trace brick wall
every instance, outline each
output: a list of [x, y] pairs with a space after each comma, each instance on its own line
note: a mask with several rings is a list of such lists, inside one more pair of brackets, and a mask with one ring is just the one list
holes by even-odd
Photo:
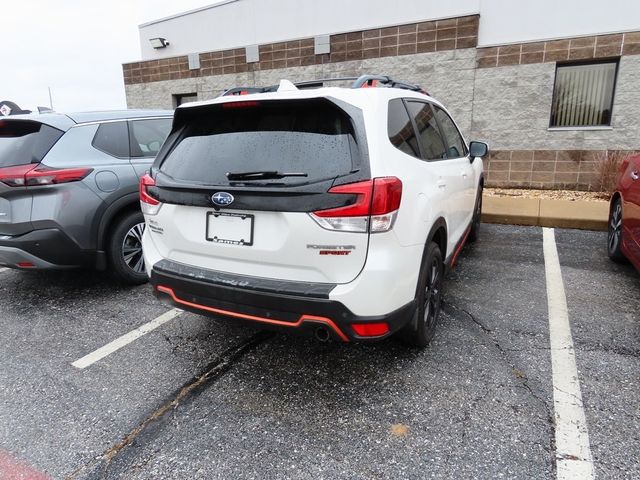
[[586, 60], [615, 57], [623, 55], [635, 55], [640, 54], [640, 32], [630, 32], [622, 34], [604, 35], [555, 40], [543, 42], [535, 42], [482, 48], [478, 48], [478, 68], [486, 68], [502, 66], [521, 65], [537, 63], [580, 60]]
[[[485, 159], [484, 164], [487, 186], [499, 187], [586, 190], [593, 190], [599, 187], [598, 163], [604, 160], [609, 152], [605, 150], [493, 150]], [[638, 153], [637, 151], [621, 151], [622, 155], [630, 155]]]
[[479, 15], [469, 16], [331, 35], [329, 54], [314, 54], [314, 38], [307, 38], [284, 42], [259, 45], [260, 58], [258, 62], [247, 63], [244, 48], [240, 48], [213, 52], [199, 53], [200, 68], [190, 70], [187, 55], [164, 59], [127, 63], [123, 65], [124, 81], [125, 85], [238, 73], [342, 62], [349, 61], [469, 48], [476, 48], [477, 42]]

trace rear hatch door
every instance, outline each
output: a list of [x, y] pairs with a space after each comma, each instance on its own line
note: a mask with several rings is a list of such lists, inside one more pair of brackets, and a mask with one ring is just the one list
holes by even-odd
[[355, 182], [370, 178], [361, 110], [347, 105], [339, 105], [326, 97], [300, 100], [246, 101], [186, 108], [177, 112], [173, 132], [167, 143], [172, 143], [165, 153], [161, 152], [153, 171], [156, 183], [152, 193], [164, 204], [158, 214], [149, 218], [149, 232], [163, 257], [182, 263], [230, 273], [286, 280], [328, 283], [345, 283], [354, 279], [363, 268], [367, 257], [368, 233], [329, 230], [322, 227], [308, 213], [344, 206], [354, 202], [355, 195], [343, 195], [327, 192], [334, 185]]
[[24, 186], [24, 176], [26, 172], [36, 167], [50, 149], [65, 132], [34, 120], [10, 119], [1, 119], [0, 124], [0, 235], [16, 236], [32, 230], [31, 218], [32, 200], [32, 195], [29, 188]]

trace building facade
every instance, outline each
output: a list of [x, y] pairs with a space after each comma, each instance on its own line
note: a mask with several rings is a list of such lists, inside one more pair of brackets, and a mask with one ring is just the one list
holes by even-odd
[[185, 101], [211, 99], [232, 86], [273, 85], [283, 78], [295, 81], [366, 74], [382, 74], [420, 85], [449, 108], [467, 138], [488, 142], [492, 152], [484, 162], [489, 186], [589, 189], [598, 188], [598, 163], [611, 151], [640, 151], [640, 3], [632, 0], [540, 0], [528, 3], [509, 0], [413, 0], [387, 1], [230, 0], [139, 26], [143, 60], [122, 65], [129, 108], [172, 108]]

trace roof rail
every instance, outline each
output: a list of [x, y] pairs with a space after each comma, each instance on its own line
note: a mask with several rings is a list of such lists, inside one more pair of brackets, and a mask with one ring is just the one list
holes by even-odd
[[[419, 86], [412, 84], [395, 80], [388, 76], [376, 75], [362, 75], [358, 77], [343, 77], [319, 79], [293, 83], [298, 89], [319, 88], [330, 82], [345, 82], [352, 81], [351, 88], [355, 89], [362, 88], [388, 87], [405, 89], [422, 93], [428, 95], [428, 93]], [[241, 95], [260, 93], [277, 92], [278, 85], [263, 87], [237, 87], [231, 88], [223, 92], [220, 96]]]

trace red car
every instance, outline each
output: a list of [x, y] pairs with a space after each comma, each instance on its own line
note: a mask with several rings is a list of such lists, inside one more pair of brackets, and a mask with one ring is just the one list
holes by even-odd
[[621, 261], [627, 258], [640, 272], [640, 154], [626, 158], [622, 163], [618, 173], [616, 191], [612, 197], [610, 205], [608, 236], [608, 253], [610, 258], [615, 261]]

